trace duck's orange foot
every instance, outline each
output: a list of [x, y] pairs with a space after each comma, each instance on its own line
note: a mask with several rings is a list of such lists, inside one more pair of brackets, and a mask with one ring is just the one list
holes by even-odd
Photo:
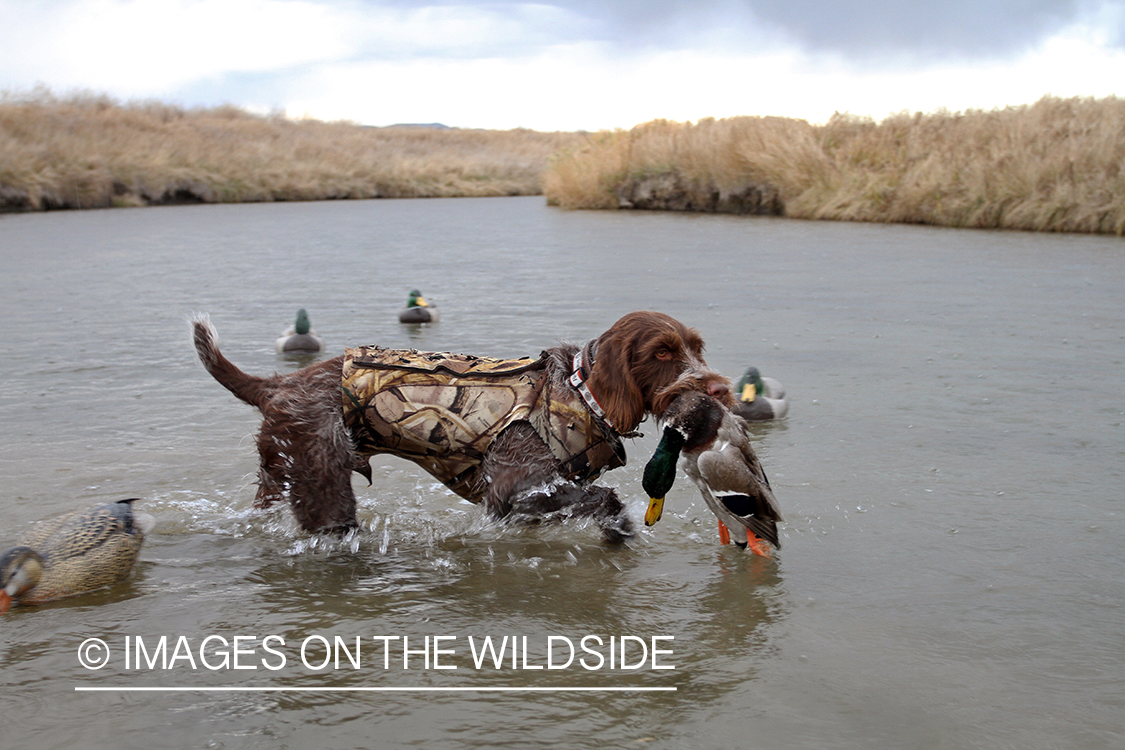
[[727, 545], [731, 543], [729, 531], [722, 521], [718, 521], [718, 526], [720, 541], [722, 545]]
[[748, 529], [746, 531], [747, 539], [747, 543], [750, 549], [755, 554], [767, 558], [772, 558], [772, 553], [769, 543], [759, 538]]

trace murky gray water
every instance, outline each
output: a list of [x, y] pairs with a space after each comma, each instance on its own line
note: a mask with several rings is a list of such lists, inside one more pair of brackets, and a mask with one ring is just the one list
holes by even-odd
[[[1125, 746], [1125, 604], [1122, 479], [1125, 244], [1119, 239], [636, 213], [564, 213], [531, 198], [178, 207], [0, 217], [2, 545], [36, 520], [78, 507], [140, 494], [158, 522], [132, 581], [107, 591], [9, 614], [0, 621], [1, 747], [530, 747], [560, 741], [567, 747], [1114, 748]], [[712, 517], [685, 477], [676, 484], [661, 522], [626, 548], [607, 548], [590, 527], [523, 529], [495, 525], [405, 461], [377, 457], [373, 488], [356, 478], [364, 530], [354, 540], [330, 541], [298, 533], [286, 510], [253, 511], [256, 414], [211, 380], [193, 358], [186, 320], [194, 311], [210, 312], [226, 354], [250, 373], [294, 368], [273, 353], [273, 340], [303, 305], [332, 352], [365, 343], [503, 356], [532, 355], [561, 339], [586, 340], [632, 309], [661, 309], [704, 331], [709, 363], [735, 378], [750, 363], [785, 383], [793, 397], [788, 420], [756, 427], [757, 445], [787, 518], [781, 553], [771, 562], [719, 545]], [[672, 651], [631, 670], [579, 650], [584, 636], [640, 639]], [[627, 467], [607, 475], [639, 520], [645, 506], [639, 476], [657, 436], [648, 422]], [[74, 688], [459, 688], [461, 692], [88, 692]], [[441, 306], [443, 322], [418, 330], [398, 325], [395, 314], [413, 286]], [[474, 665], [472, 645], [509, 636], [522, 646], [518, 661]], [[79, 644], [96, 636], [110, 647], [110, 664], [93, 672], [78, 663]], [[339, 637], [361, 664], [326, 664], [321, 640]], [[510, 688], [676, 688], [675, 692], [502, 692]], [[152, 653], [165, 635], [171, 664], [136, 664], [137, 639]], [[239, 667], [222, 663], [222, 641], [207, 638], [240, 639]], [[425, 637], [449, 651], [425, 667]], [[579, 653], [564, 669], [533, 669], [565, 661], [564, 637]], [[639, 663], [638, 641], [628, 639], [627, 667]]]

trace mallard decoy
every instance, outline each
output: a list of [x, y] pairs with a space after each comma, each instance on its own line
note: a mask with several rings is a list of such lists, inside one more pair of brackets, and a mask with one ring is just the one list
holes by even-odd
[[645, 516], [646, 525], [652, 526], [661, 516], [665, 496], [674, 483], [677, 459], [686, 473], [699, 489], [708, 507], [718, 517], [720, 540], [724, 545], [730, 542], [729, 528], [745, 528], [747, 544], [753, 553], [766, 557], [770, 556], [769, 548], [762, 540], [780, 548], [776, 523], [783, 520], [765, 473], [750, 443], [747, 423], [712, 398], [698, 392], [688, 392], [675, 399], [661, 418], [664, 425], [661, 441], [645, 469], [642, 483], [651, 500]]
[[412, 290], [409, 295], [406, 307], [399, 314], [399, 322], [404, 323], [429, 323], [438, 322], [440, 315], [439, 311], [423, 298], [420, 291]]
[[775, 379], [761, 376], [757, 367], [749, 367], [734, 389], [739, 400], [735, 410], [736, 414], [749, 421], [764, 421], [782, 418], [787, 415], [789, 404], [784, 386]]
[[295, 323], [276, 340], [275, 345], [277, 353], [316, 353], [323, 350], [323, 342], [311, 328], [309, 318], [306, 310], [302, 308], [298, 310]]
[[6, 612], [12, 604], [36, 604], [88, 592], [117, 582], [128, 576], [136, 560], [146, 534], [156, 523], [150, 515], [133, 512], [131, 505], [138, 498], [132, 498], [65, 515], [40, 523], [20, 538], [17, 546], [0, 557], [0, 613]]

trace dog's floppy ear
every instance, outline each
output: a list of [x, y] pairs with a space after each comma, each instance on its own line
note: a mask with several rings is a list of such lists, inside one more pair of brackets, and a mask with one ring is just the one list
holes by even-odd
[[645, 416], [645, 403], [644, 396], [636, 380], [631, 363], [634, 345], [633, 337], [615, 327], [603, 334], [598, 340], [597, 349], [588, 384], [595, 397], [606, 413], [607, 417], [617, 431], [623, 434], [633, 431]]

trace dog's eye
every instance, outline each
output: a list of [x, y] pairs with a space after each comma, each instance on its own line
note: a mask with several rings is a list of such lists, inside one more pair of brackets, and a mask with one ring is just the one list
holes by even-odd
[[655, 355], [657, 359], [664, 361], [668, 361], [672, 360], [673, 356], [671, 351], [666, 348], [662, 348], [657, 351]]

